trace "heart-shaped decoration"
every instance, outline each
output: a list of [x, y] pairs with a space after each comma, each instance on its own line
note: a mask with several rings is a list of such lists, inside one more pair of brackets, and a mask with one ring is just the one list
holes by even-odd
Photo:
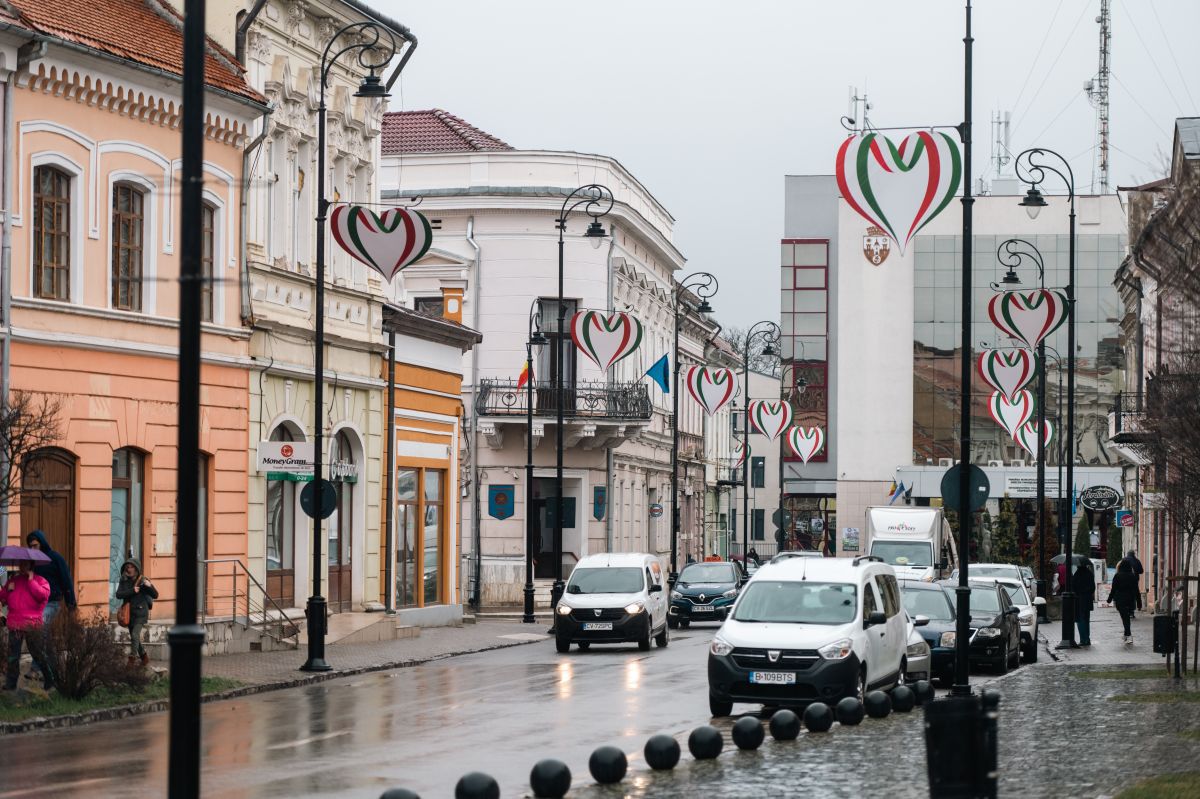
[[836, 162], [837, 180], [842, 196], [855, 211], [869, 222], [885, 231], [896, 243], [902, 255], [913, 236], [948, 205], [957, 192], [962, 174], [962, 164], [957, 144], [951, 136], [942, 132], [920, 131], [910, 135], [897, 146], [885, 136], [877, 133], [858, 134], [847, 138], [838, 151]]
[[426, 254], [432, 243], [432, 230], [427, 219], [420, 213], [410, 208], [391, 208], [378, 215], [366, 207], [342, 204], [334, 207], [330, 219], [332, 235], [341, 248], [354, 258], [375, 270], [390, 282], [397, 273]]
[[1005, 334], [1032, 350], [1043, 339], [1052, 333], [1065, 322], [1069, 306], [1068, 299], [1064, 291], [1053, 289], [1037, 289], [1028, 292], [1012, 291], [996, 295], [989, 301], [988, 312], [993, 324]]
[[748, 409], [751, 422], [755, 430], [774, 442], [792, 422], [792, 409], [789, 403], [784, 401], [754, 400], [749, 402]]
[[808, 463], [811, 458], [818, 454], [824, 445], [824, 434], [822, 428], [814, 427], [792, 426], [788, 431], [787, 440], [792, 450], [804, 463]]
[[992, 388], [999, 391], [1010, 400], [1014, 399], [1018, 391], [1031, 381], [1036, 371], [1036, 358], [1028, 349], [1004, 350], [988, 350], [980, 354], [977, 363], [979, 374]]
[[[1014, 439], [1036, 460], [1037, 456], [1037, 434], [1038, 424], [1035, 419], [1019, 427]], [[1045, 420], [1045, 427], [1043, 433], [1044, 440], [1043, 447], [1048, 446], [1053, 438], [1053, 425], [1049, 420]]]
[[597, 311], [579, 311], [571, 319], [570, 328], [573, 341], [582, 353], [604, 370], [636, 351], [643, 337], [643, 326], [637, 318], [625, 312], [615, 312], [607, 315]]
[[748, 449], [744, 443], [735, 440], [732, 444], [732, 454], [735, 460], [734, 469], [738, 469], [745, 463], [748, 453]]
[[701, 366], [690, 366], [685, 374], [685, 382], [690, 393], [710, 416], [732, 400], [736, 392], [736, 380], [732, 369]]
[[1020, 390], [1012, 401], [1007, 398], [999, 391], [992, 392], [989, 403], [989, 411], [993, 419], [1015, 439], [1018, 430], [1034, 416], [1034, 396], [1027, 390]]

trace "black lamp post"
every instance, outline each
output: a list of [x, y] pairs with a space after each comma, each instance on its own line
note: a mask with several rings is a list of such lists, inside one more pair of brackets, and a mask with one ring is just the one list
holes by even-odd
[[547, 341], [541, 330], [540, 321], [540, 311], [537, 307], [539, 301], [535, 299], [530, 308], [526, 349], [527, 356], [526, 367], [526, 398], [527, 446], [525, 519], [526, 524], [525, 547], [525, 574], [523, 623], [535, 623], [534, 606], [533, 563], [533, 544], [536, 531], [536, 521], [534, 517], [533, 412], [534, 399], [533, 386], [534, 380], [533, 347], [546, 345]]
[[[1069, 205], [1069, 247], [1067, 296], [1068, 300], [1067, 406], [1065, 430], [1066, 484], [1067, 503], [1071, 503], [1074, 495], [1074, 469], [1075, 455], [1074, 428], [1076, 321], [1074, 290], [1075, 286], [1075, 228], [1076, 222], [1074, 177], [1069, 163], [1059, 153], [1043, 148], [1031, 148], [1020, 153], [1015, 160], [1015, 170], [1018, 178], [1030, 186], [1021, 203], [1033, 220], [1047, 203], [1039, 188], [1049, 173], [1060, 177], [1067, 186]], [[1064, 537], [1067, 580], [1062, 591], [1062, 639], [1056, 648], [1073, 648], [1077, 646], [1074, 636], [1075, 616], [1075, 597], [1071, 587], [1072, 566], [1072, 541], [1069, 529]], [[1071, 519], [1074, 509], [1067, 504]]]
[[674, 340], [672, 360], [673, 374], [673, 385], [671, 490], [672, 506], [670, 574], [668, 584], [673, 587], [678, 574], [677, 559], [680, 519], [678, 479], [679, 399], [679, 376], [681, 369], [679, 354], [679, 342], [682, 320], [679, 313], [681, 301], [685, 292], [692, 292], [701, 300], [694, 310], [705, 315], [713, 311], [708, 299], [715, 295], [719, 285], [715, 276], [706, 272], [698, 272], [684, 278], [676, 284], [673, 295]]
[[780, 343], [781, 331], [776, 323], [764, 320], [756, 323], [747, 331], [742, 350], [743, 362], [744, 428], [744, 443], [746, 454], [743, 465], [743, 565], [749, 548], [749, 539], [753, 528], [749, 515], [749, 479], [752, 454], [749, 445], [749, 438], [751, 427], [749, 412], [750, 399], [749, 376], [749, 360], [752, 341], [756, 338], [762, 338], [765, 344], [762, 354], [770, 358], [776, 354], [775, 345]]
[[[322, 476], [323, 423], [324, 309], [325, 257], [325, 230], [329, 204], [326, 198], [326, 86], [331, 68], [343, 54], [354, 51], [359, 65], [368, 71], [354, 97], [383, 98], [389, 96], [375, 71], [385, 66], [395, 53], [396, 43], [392, 33], [378, 23], [367, 21], [344, 26], [333, 35], [322, 54], [318, 120], [318, 140], [316, 241], [314, 381], [314, 478], [310, 489], [309, 514], [313, 517], [312, 592], [306, 606], [308, 645], [307, 659], [300, 669], [306, 671], [327, 671], [332, 668], [325, 659], [326, 601], [321, 592], [323, 522], [333, 510], [331, 485]], [[351, 34], [351, 43], [332, 53], [334, 46], [344, 34]]]
[[[551, 608], [555, 609], [564, 589], [562, 561], [564, 432], [563, 345], [565, 322], [564, 289], [564, 236], [569, 215], [582, 206], [584, 211], [591, 219], [584, 236], [598, 246], [607, 235], [599, 220], [611, 211], [615, 200], [611, 190], [601, 184], [588, 184], [575, 189], [564, 199], [556, 225], [558, 232], [558, 270], [557, 325], [554, 343], [554, 391], [556, 399], [556, 494], [554, 506], [554, 581], [551, 594]], [[557, 614], [552, 612], [552, 618], [557, 619]]]

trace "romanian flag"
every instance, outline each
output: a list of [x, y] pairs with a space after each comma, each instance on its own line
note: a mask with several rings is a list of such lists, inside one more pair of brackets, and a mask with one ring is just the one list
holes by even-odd
[[526, 361], [520, 374], [517, 385], [517, 390], [521, 389], [530, 378], [530, 365], [528, 361]]

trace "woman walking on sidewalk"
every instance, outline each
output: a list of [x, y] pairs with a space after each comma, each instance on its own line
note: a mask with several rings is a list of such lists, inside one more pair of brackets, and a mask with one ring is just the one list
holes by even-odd
[[1075, 594], [1075, 607], [1076, 623], [1079, 633], [1079, 646], [1090, 646], [1090, 615], [1093, 609], [1093, 603], [1095, 595], [1095, 582], [1092, 564], [1086, 561], [1076, 567], [1075, 573], [1071, 579], [1071, 587]]
[[1132, 643], [1132, 636], [1130, 622], [1135, 609], [1140, 609], [1141, 601], [1138, 580], [1131, 563], [1127, 560], [1122, 560], [1118, 566], [1117, 572], [1113, 579], [1108, 601], [1114, 605], [1120, 615], [1124, 628], [1124, 641], [1127, 645]]

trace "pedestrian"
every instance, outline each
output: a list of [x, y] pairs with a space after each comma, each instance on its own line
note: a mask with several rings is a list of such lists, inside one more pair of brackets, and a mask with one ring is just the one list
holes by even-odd
[[1128, 562], [1136, 579], [1139, 584], [1136, 589], [1139, 596], [1138, 609], [1141, 609], [1140, 595], [1141, 595], [1140, 579], [1144, 571], [1141, 561], [1137, 558], [1135, 550], [1131, 549], [1128, 552], [1122, 562]]
[[[76, 597], [70, 569], [64, 557], [58, 552], [52, 549], [43, 531], [36, 529], [26, 536], [26, 544], [29, 548], [39, 550], [50, 558], [49, 562], [37, 564], [34, 568], [34, 573], [47, 581], [50, 587], [50, 596], [43, 612], [43, 641], [45, 657], [54, 662], [54, 653], [50, 643], [50, 624], [63, 606], [73, 613], [76, 608]], [[40, 669], [35, 661], [29, 675], [32, 679], [40, 676]]]
[[687, 556], [686, 560], [686, 564], [689, 565], [695, 563], [696, 561], [693, 555], [689, 553]]
[[9, 576], [0, 592], [0, 602], [7, 607], [8, 648], [6, 676], [4, 690], [10, 691], [16, 689], [19, 677], [19, 665], [23, 643], [28, 648], [31, 656], [40, 669], [44, 689], [49, 690], [53, 685], [53, 671], [44, 657], [42, 630], [44, 608], [50, 595], [50, 586], [46, 580], [34, 573], [32, 561], [19, 561], [17, 573]]
[[141, 640], [143, 629], [148, 622], [153, 600], [158, 598], [158, 591], [149, 580], [144, 577], [139, 560], [129, 559], [122, 565], [122, 574], [115, 596], [129, 606], [129, 630], [131, 642], [128, 660], [130, 666], [136, 665], [138, 661], [144, 666], [148, 665], [149, 659]]
[[1128, 560], [1122, 560], [1118, 565], [1117, 572], [1113, 579], [1108, 601], [1114, 604], [1119, 613], [1124, 627], [1123, 640], [1126, 645], [1132, 644], [1132, 635], [1130, 623], [1136, 606], [1140, 610], [1141, 600], [1137, 578], [1132, 565]]
[[1065, 589], [1067, 581], [1067, 567], [1064, 559], [1064, 562], [1059, 564], [1056, 569], [1057, 586], [1056, 593], [1061, 594]]
[[1093, 604], [1095, 593], [1095, 581], [1093, 567], [1090, 562], [1086, 561], [1078, 565], [1072, 578], [1071, 587], [1075, 594], [1075, 612], [1076, 622], [1079, 632], [1079, 646], [1090, 646], [1090, 614], [1093, 609]]
[[746, 553], [746, 558], [754, 561], [756, 565], [762, 565], [758, 554], [753, 547]]

